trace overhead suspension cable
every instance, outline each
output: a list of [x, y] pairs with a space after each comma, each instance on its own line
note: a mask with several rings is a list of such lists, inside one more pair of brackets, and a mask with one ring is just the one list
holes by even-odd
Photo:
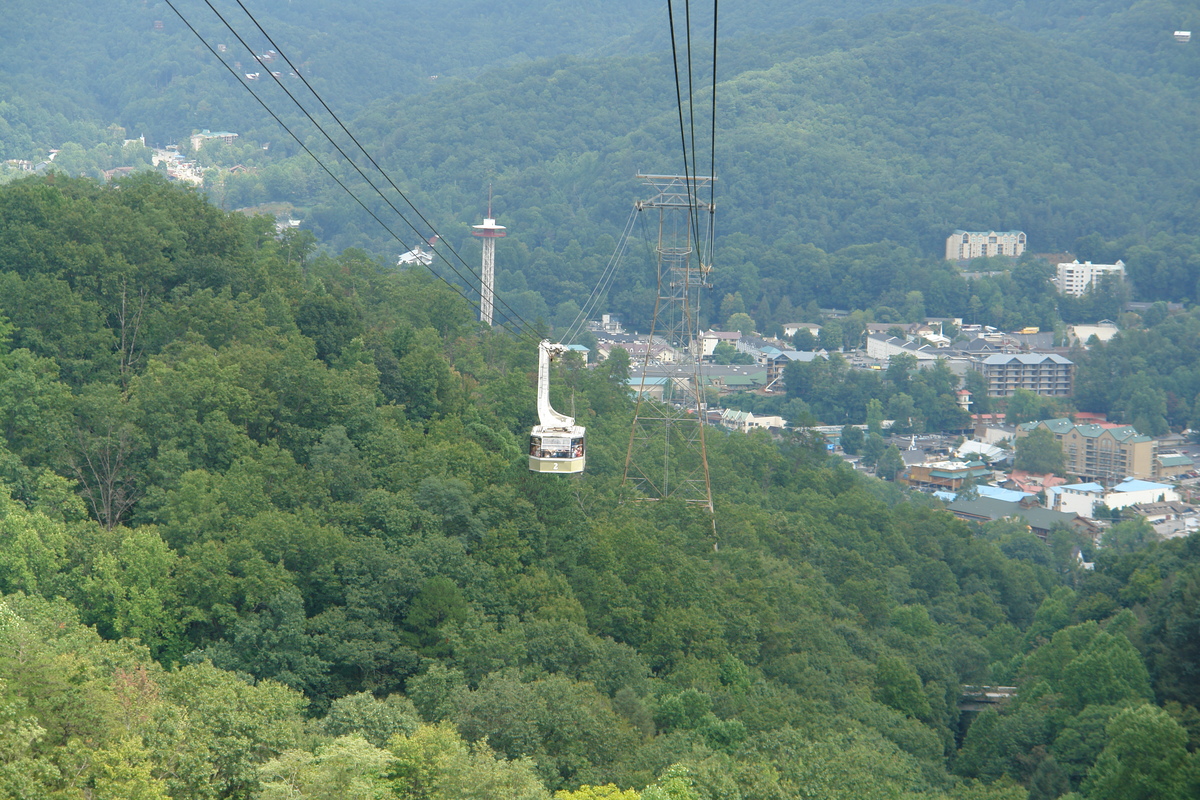
[[[324, 137], [355, 170], [371, 188], [416, 235], [422, 235], [407, 218], [383, 193], [358, 165], [314, 118], [304, 106], [291, 92], [276, 75], [272, 74], [272, 78]], [[396, 186], [370, 155], [341, 122], [320, 96], [302, 76], [300, 72], [285, 54], [280, 51], [273, 40], [251, 15], [252, 20], [258, 29], [301, 79], [317, 99], [368, 158], [378, 171], [382, 173], [411, 208], [416, 209], [404, 194]], [[254, 51], [244, 39], [212, 4], [211, 0], [205, 0], [206, 4], [237, 39], [247, 51], [253, 55]], [[466, 277], [443, 255], [439, 254], [444, 262], [459, 279], [463, 281], [469, 288], [473, 288], [472, 279]], [[540, 338], [529, 332], [533, 327], [518, 317], [520, 327], [516, 332], [526, 336], [536, 342]], [[465, 268], [470, 269], [459, 255], [450, 248]], [[421, 218], [436, 235], [437, 231], [422, 216]], [[250, 16], [242, 3], [238, 0], [238, 4]], [[512, 316], [504, 314], [511, 324]], [[479, 307], [473, 300], [469, 300], [474, 307]], [[442, 278], [437, 272], [431, 269], [432, 273]], [[398, 239], [403, 246], [403, 241]]]
[[[433, 234], [437, 235], [449, 251], [466, 269], [470, 270], [469, 266], [448, 241], [444, 239], [433, 225], [395, 182], [390, 175], [374, 158], [309, 82], [241, 0], [236, 0], [238, 5], [250, 20], [324, 109], [393, 189]], [[350, 159], [304, 108], [278, 78], [272, 75], [272, 77], [321, 132], [349, 162]], [[519, 319], [527, 330], [532, 330], [533, 326], [523, 319], [501, 298], [494, 299], [509, 312], [506, 317]], [[364, 176], [368, 183], [409, 226], [415, 233], [420, 234], [409, 220], [387, 200], [371, 181]], [[444, 254], [435, 250], [434, 253], [453, 270], [458, 277], [471, 285], [471, 281], [463, 277]], [[210, 0], [204, 1], [212, 8]]]
[[689, 151], [684, 120], [684, 109], [682, 95], [682, 88], [680, 76], [679, 59], [676, 37], [675, 22], [672, 0], [667, 0], [675, 85], [677, 100], [677, 108], [681, 147], [684, 165], [684, 173], [685, 179], [690, 189], [691, 179], [691, 171], [689, 163]]
[[[688, 105], [688, 127], [684, 125], [682, 95], [672, 1], [668, 0], [668, 8], [682, 151], [684, 162], [684, 178], [689, 197], [693, 196], [698, 178], [698, 161], [696, 150], [694, 95], [694, 76], [692, 58], [690, 0], [685, 0], [686, 46]], [[623, 244], [627, 238], [635, 216], [640, 217], [635, 207], [614, 253], [596, 286], [560, 341], [568, 341], [578, 333], [587, 314], [589, 305], [593, 305], [606, 292], [625, 249]], [[714, 205], [715, 158], [716, 49], [717, 37], [717, 0], [715, 0], [713, 21], [712, 120], [710, 136], [710, 179], [710, 210]], [[708, 224], [703, 248], [700, 239], [699, 211], [694, 203], [690, 209], [695, 250], [702, 265], [706, 249], [711, 259], [713, 245], [713, 226]], [[689, 152], [687, 132], [689, 127], [691, 132], [691, 147]]]
[[711, 102], [710, 155], [710, 169], [709, 174], [713, 179], [709, 185], [710, 200], [709, 204], [710, 212], [710, 223], [708, 227], [708, 239], [706, 243], [710, 265], [714, 256], [714, 227], [711, 222], [711, 216], [715, 207], [715, 144], [716, 122], [717, 49], [718, 9], [719, 0], [713, 0], [713, 32], [712, 55], [712, 70], [711, 83], [712, 87]]
[[[693, 66], [690, 12], [690, 0], [685, 0], [684, 14], [685, 24], [685, 54], [687, 70], [688, 124], [684, 123], [683, 90], [680, 72], [674, 10], [672, 0], [668, 0], [668, 9], [676, 90], [681, 149], [684, 165], [685, 186], [690, 197], [696, 192], [699, 179], [695, 129], [694, 84], [695, 79]], [[713, 47], [712, 98], [710, 139], [709, 208], [713, 207], [715, 194], [715, 135], [716, 81], [717, 5], [714, 0], [713, 24], [714, 28]], [[698, 258], [703, 266], [706, 248], [711, 259], [712, 243], [714, 234], [710, 220], [702, 247], [698, 207], [693, 205], [689, 210], [694, 245]], [[688, 129], [691, 133], [689, 147]]]
[[[195, 36], [237, 81], [340, 188], [348, 195], [391, 236], [404, 247], [409, 248], [402, 238], [355, 194], [270, 107], [260, 96], [253, 91], [206, 40], [171, 0], [166, 0], [167, 4]], [[276, 76], [271, 76], [325, 137], [359, 173], [371, 187], [414, 232], [420, 235], [416, 229], [365, 175], [357, 165], [337, 144], [311, 116], [304, 107], [279, 80]], [[535, 342], [541, 339], [532, 332], [532, 326], [514, 313], [515, 321], [505, 313], [508, 324], [514, 326], [513, 332], [526, 337]], [[471, 305], [478, 309], [478, 303], [457, 285], [449, 281], [435, 270], [429, 269], [432, 274], [452, 289]], [[255, 52], [214, 7], [209, 0], [204, 0], [210, 8], [250, 53]], [[443, 256], [443, 260], [470, 289], [471, 281], [463, 276]]]
[[[692, 183], [690, 187], [689, 196], [694, 192], [698, 193], [698, 185], [699, 173], [696, 142], [694, 96], [694, 86], [695, 80], [692, 53], [692, 28], [690, 16], [690, 0], [685, 0], [685, 25], [687, 68], [688, 114], [690, 131], [691, 153]], [[702, 262], [703, 254], [700, 248], [699, 211], [696, 203], [692, 203], [689, 208], [692, 224], [692, 233], [698, 260]]]
[[568, 342], [581, 332], [582, 328], [588, 317], [590, 307], [593, 311], [598, 305], [600, 300], [607, 292], [627, 249], [628, 240], [638, 212], [636, 206], [632, 208], [620, 238], [617, 242], [614, 251], [593, 290], [559, 342]]

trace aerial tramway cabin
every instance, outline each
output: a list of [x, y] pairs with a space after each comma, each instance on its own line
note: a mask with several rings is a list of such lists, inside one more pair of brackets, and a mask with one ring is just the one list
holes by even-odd
[[530, 438], [529, 469], [534, 472], [561, 474], [575, 474], [584, 472], [586, 458], [585, 427], [575, 425], [574, 418], [558, 413], [549, 404], [549, 369], [552, 358], [569, 350], [565, 345], [542, 341], [539, 345], [539, 360], [537, 394], [539, 425], [533, 427]]

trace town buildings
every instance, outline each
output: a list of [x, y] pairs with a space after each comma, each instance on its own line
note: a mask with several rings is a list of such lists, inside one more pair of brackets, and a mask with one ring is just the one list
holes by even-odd
[[810, 351], [776, 350], [772, 352], [767, 352], [761, 360], [767, 370], [767, 376], [768, 386], [772, 386], [782, 379], [787, 365], [794, 361], [809, 363], [818, 358], [828, 358], [826, 351]]
[[1047, 490], [1047, 505], [1052, 509], [1070, 513], [1076, 513], [1089, 518], [1094, 517], [1096, 506], [1103, 505], [1111, 509], [1123, 509], [1134, 505], [1178, 502], [1181, 497], [1172, 485], [1131, 478], [1108, 489], [1095, 482], [1057, 486]]
[[822, 326], [815, 323], [795, 322], [783, 323], [784, 335], [789, 338], [793, 337], [799, 330], [803, 329], [807, 330], [815, 337], [819, 335]]
[[906, 354], [914, 356], [921, 366], [930, 366], [940, 357], [937, 348], [927, 345], [923, 345], [903, 339], [884, 334], [872, 333], [867, 336], [866, 354], [868, 358], [884, 361], [889, 360], [893, 355]]
[[1162, 478], [1176, 477], [1195, 469], [1194, 459], [1184, 454], [1176, 453], [1159, 453], [1158, 457], [1158, 464], [1157, 477]]

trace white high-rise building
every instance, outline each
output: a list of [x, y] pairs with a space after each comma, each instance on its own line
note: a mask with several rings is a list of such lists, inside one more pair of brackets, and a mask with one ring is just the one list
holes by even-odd
[[1119, 280], [1123, 280], [1125, 275], [1125, 265], [1120, 259], [1114, 264], [1094, 264], [1089, 261], [1081, 262], [1075, 261], [1067, 263], [1061, 263], [1057, 264], [1056, 285], [1061, 294], [1078, 297], [1083, 295], [1098, 281], [1104, 276], [1109, 275], [1115, 276]]
[[1004, 231], [970, 232], [956, 229], [946, 240], [946, 259], [952, 261], [966, 261], [978, 257], [999, 256], [1018, 257], [1026, 250], [1026, 234], [1021, 231]]

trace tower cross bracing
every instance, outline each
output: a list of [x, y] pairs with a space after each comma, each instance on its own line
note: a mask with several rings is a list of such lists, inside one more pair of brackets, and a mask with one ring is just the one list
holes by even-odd
[[[652, 191], [651, 198], [636, 203], [639, 213], [657, 213], [658, 231], [656, 304], [646, 353], [639, 375], [630, 383], [637, 395], [623, 482], [637, 489], [637, 499], [680, 499], [713, 510], [705, 441], [702, 365], [703, 350], [699, 335], [699, 306], [701, 290], [708, 287], [709, 266], [703, 263], [704, 254], [695, 244], [710, 241], [714, 207], [700, 199], [700, 193], [711, 187], [713, 177], [639, 174]], [[670, 371], [653, 361], [654, 341], [660, 340], [680, 354]], [[649, 388], [661, 384], [654, 372], [668, 376], [660, 396]]]

